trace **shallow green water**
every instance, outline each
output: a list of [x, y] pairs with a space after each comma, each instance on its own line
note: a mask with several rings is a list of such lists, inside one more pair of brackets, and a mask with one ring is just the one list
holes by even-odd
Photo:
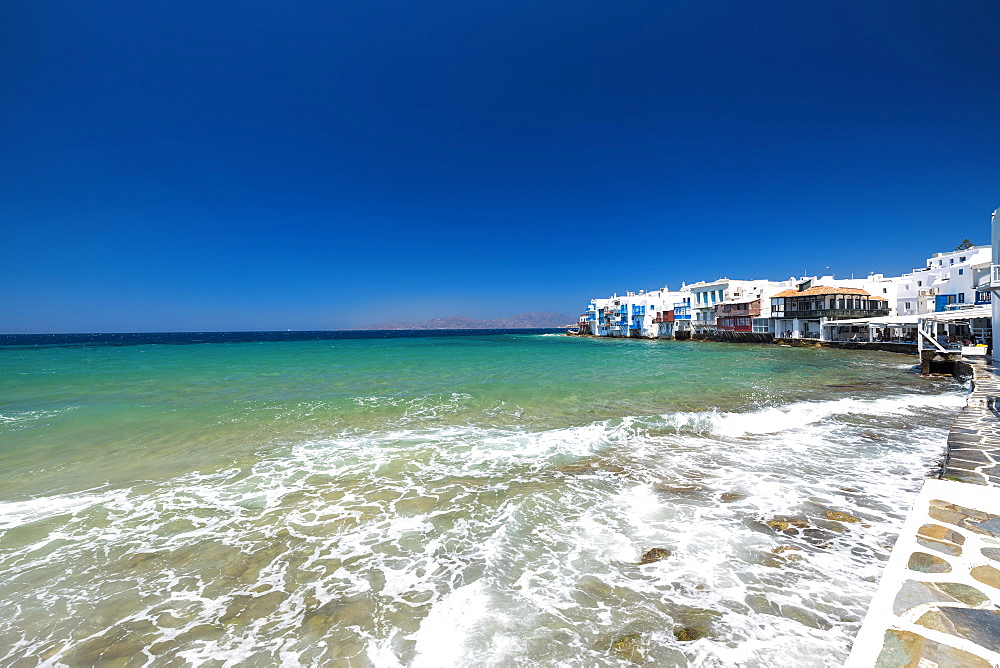
[[[636, 632], [644, 660], [663, 665], [838, 665], [842, 663], [910, 494], [943, 448], [946, 428], [963, 400], [960, 386], [914, 375], [911, 358], [885, 353], [680, 342], [594, 340], [554, 336], [480, 336], [220, 344], [0, 349], [0, 596], [15, 612], [0, 621], [0, 663], [31, 657], [77, 665], [114, 660], [126, 665], [193, 663], [408, 665], [614, 664], [629, 659], [612, 647], [616, 638]], [[775, 534], [758, 522], [778, 513], [807, 517], [820, 528], [825, 507], [857, 514], [867, 526], [831, 527], [823, 542]], [[643, 551], [662, 544], [674, 554], [659, 564], [635, 565]], [[685, 627], [704, 629], [704, 639], [680, 642], [674, 632]], [[805, 558], [781, 559], [772, 551], [785, 544]]]

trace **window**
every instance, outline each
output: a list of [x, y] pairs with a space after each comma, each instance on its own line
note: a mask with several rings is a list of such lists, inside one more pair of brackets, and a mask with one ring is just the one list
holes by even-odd
[[911, 306], [910, 302], [905, 302], [905, 308], [910, 310]]
[[961, 303], [959, 304], [965, 303], [965, 294], [963, 293], [958, 293], [957, 296], [957, 303]]
[[887, 294], [887, 288], [883, 288], [883, 293], [886, 294]]
[[957, 270], [958, 275], [963, 275], [964, 273], [964, 269], [961, 268]]
[[962, 262], [966, 261], [967, 257], [965, 256], [961, 256], [959, 259], [960, 262]]
[[922, 286], [922, 281], [917, 281], [917, 285], [918, 287]]
[[950, 261], [950, 265], [954, 265], [955, 261], [954, 258], [951, 258]]

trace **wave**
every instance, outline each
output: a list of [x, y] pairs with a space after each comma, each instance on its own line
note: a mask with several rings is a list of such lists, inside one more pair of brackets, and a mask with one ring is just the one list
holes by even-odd
[[95, 505], [110, 501], [115, 498], [115, 494], [99, 494], [85, 493], [42, 497], [21, 501], [0, 502], [0, 531], [66, 514], [75, 515]]
[[[51, 650], [51, 662], [84, 664], [109, 648], [137, 656], [155, 645], [162, 661], [316, 664], [338, 660], [384, 666], [552, 663], [602, 664], [616, 661], [610, 648], [621, 635], [636, 633], [650, 662], [665, 665], [839, 665], [875, 586], [878, 569], [925, 461], [941, 448], [949, 413], [965, 401], [960, 393], [799, 402], [741, 413], [711, 411], [625, 417], [548, 430], [481, 425], [431, 425], [370, 431], [346, 430], [335, 437], [303, 441], [225, 470], [195, 472], [157, 484], [0, 504], [0, 531], [33, 525], [0, 553], [0, 594], [12, 611], [0, 626], [0, 664]], [[794, 515], [815, 528], [810, 537], [770, 531], [761, 521], [778, 514]], [[455, 393], [408, 407], [418, 412], [469, 401]], [[666, 562], [639, 566], [639, 557], [653, 546], [673, 550]], [[863, 520], [843, 527], [824, 519], [827, 508], [846, 512]], [[673, 632], [685, 627], [708, 629], [706, 639], [681, 643]], [[921, 431], [881, 427], [887, 415], [926, 425]], [[879, 439], [873, 447], [849, 447], [867, 430]], [[61, 618], [39, 625], [52, 608], [65, 611]]]
[[702, 413], [675, 413], [662, 416], [667, 424], [697, 432], [729, 437], [737, 437], [749, 435], [772, 434], [799, 428], [838, 416], [850, 415], [869, 416], [907, 415], [923, 409], [958, 409], [966, 403], [965, 395], [957, 393], [934, 395], [899, 395], [873, 399], [860, 399], [848, 398], [820, 401], [802, 401], [783, 406], [771, 407], [744, 413], [710, 411]]

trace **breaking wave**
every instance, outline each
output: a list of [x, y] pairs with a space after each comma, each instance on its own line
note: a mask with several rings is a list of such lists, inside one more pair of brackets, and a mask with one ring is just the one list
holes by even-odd
[[[944, 447], [948, 417], [965, 399], [959, 392], [792, 403], [744, 413], [712, 411], [629, 417], [541, 431], [486, 425], [435, 425], [433, 419], [470, 401], [461, 392], [410, 401], [376, 396], [358, 399], [360, 406], [402, 403], [413, 424], [398, 429], [357, 430], [287, 445], [255, 461], [154, 482], [0, 504], [0, 580], [7, 609], [0, 628], [0, 664], [34, 656], [47, 663], [88, 664], [129, 657], [140, 663], [321, 664], [337, 660], [384, 666], [525, 664], [605, 665], [625, 661], [621, 640], [650, 663], [708, 666], [840, 665], [858, 626], [922, 470]], [[774, 531], [765, 522], [776, 516], [796, 517], [809, 531]], [[640, 555], [655, 546], [672, 550], [665, 561], [639, 566]], [[830, 510], [857, 518], [851, 523], [828, 520]]]

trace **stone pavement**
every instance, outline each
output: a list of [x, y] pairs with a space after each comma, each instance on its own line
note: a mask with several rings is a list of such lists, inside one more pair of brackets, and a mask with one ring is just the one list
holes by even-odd
[[1000, 489], [940, 480], [929, 480], [925, 484], [894, 548], [846, 667], [987, 668], [1000, 665], [1000, 514]]
[[978, 362], [974, 367], [974, 389], [949, 434], [947, 457], [941, 480], [926, 481], [902, 529], [846, 666], [850, 667], [905, 668], [979, 668], [1000, 667], [1000, 381], [989, 366]]
[[983, 485], [1000, 485], [1000, 380], [988, 365], [980, 362], [971, 365], [974, 371], [974, 388], [953, 426], [949, 435], [947, 457], [942, 476], [943, 479]]

